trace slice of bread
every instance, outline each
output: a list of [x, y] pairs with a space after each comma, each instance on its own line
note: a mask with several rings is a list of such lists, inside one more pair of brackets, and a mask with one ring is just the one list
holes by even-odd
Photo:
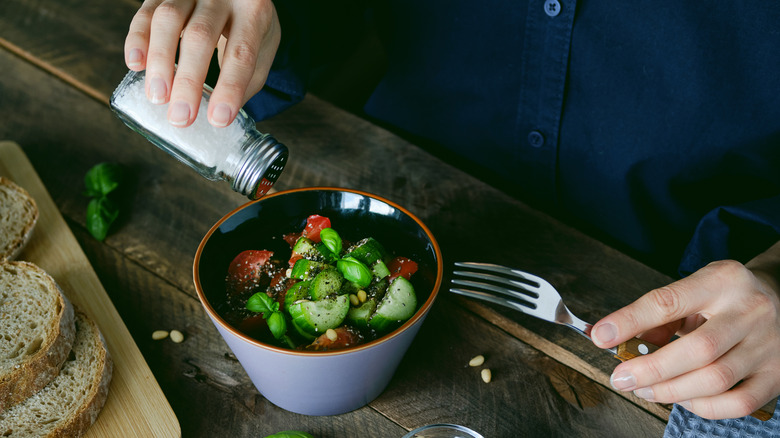
[[32, 263], [19, 261], [9, 262], [0, 262], [0, 412], [38, 392], [56, 377], [63, 363], [67, 358], [75, 338], [74, 309], [52, 277]]
[[35, 200], [22, 188], [6, 178], [0, 176], [0, 260], [12, 260], [18, 255], [29, 240], [35, 225], [38, 219], [39, 213]]
[[[76, 337], [70, 357], [64, 364], [58, 376], [47, 386], [23, 402], [0, 413], [0, 436], [6, 438], [37, 437], [80, 437], [95, 422], [107, 399], [113, 368], [113, 364], [102, 335], [97, 325], [84, 314], [76, 312]], [[119, 437], [122, 431], [116, 431]]]

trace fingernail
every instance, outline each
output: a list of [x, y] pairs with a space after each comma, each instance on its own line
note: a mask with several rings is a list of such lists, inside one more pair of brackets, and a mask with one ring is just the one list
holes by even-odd
[[150, 79], [149, 91], [150, 97], [151, 102], [155, 104], [161, 104], [165, 102], [167, 98], [167, 87], [165, 82], [162, 78], [158, 77], [154, 77]]
[[624, 371], [620, 371], [622, 372], [613, 373], [610, 378], [610, 383], [612, 387], [618, 390], [630, 390], [636, 386], [636, 380], [634, 376], [630, 373]]
[[228, 125], [232, 112], [229, 106], [224, 103], [219, 103], [214, 109], [212, 113], [211, 122], [214, 126], [224, 127]]
[[635, 390], [634, 393], [637, 397], [650, 401], [654, 401], [654, 393], [652, 389], [648, 387], [644, 387], [646, 388], [640, 388]]
[[686, 401], [679, 402], [678, 405], [689, 411], [691, 411], [692, 407], [690, 400], [686, 400]]
[[598, 343], [604, 344], [612, 342], [617, 336], [617, 329], [615, 325], [611, 323], [605, 323], [600, 325], [593, 331], [592, 336]]
[[128, 67], [136, 67], [142, 65], [143, 58], [143, 54], [140, 49], [135, 48], [131, 50], [128, 54]]
[[189, 121], [190, 115], [190, 108], [188, 104], [182, 101], [178, 101], [171, 104], [169, 111], [168, 119], [170, 123], [176, 126], [182, 126], [186, 125]]

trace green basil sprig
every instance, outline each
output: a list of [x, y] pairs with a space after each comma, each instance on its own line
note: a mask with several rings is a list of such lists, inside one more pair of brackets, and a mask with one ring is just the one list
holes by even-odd
[[342, 241], [339, 235], [336, 231], [331, 228], [325, 228], [320, 231], [320, 237], [323, 244], [329, 249], [331, 253], [338, 257], [341, 252], [342, 248]]
[[86, 189], [84, 195], [92, 198], [89, 203], [87, 209], [86, 226], [92, 236], [101, 241], [105, 239], [112, 224], [119, 217], [119, 210], [115, 202], [109, 197], [119, 186], [123, 178], [123, 170], [120, 165], [112, 163], [101, 163], [92, 167], [86, 174], [84, 180]]
[[279, 303], [263, 292], [259, 292], [252, 295], [247, 301], [246, 308], [252, 312], [261, 313], [267, 324], [271, 332], [276, 339], [281, 339], [286, 332], [287, 328], [286, 321], [283, 314], [279, 309]]
[[337, 232], [331, 228], [325, 228], [320, 231], [320, 235], [322, 242], [325, 246], [335, 257], [337, 268], [346, 279], [358, 285], [362, 288], [366, 287], [370, 284], [372, 277], [371, 271], [360, 261], [352, 257], [348, 257], [340, 258], [339, 256], [342, 250], [342, 240]]
[[353, 257], [346, 257], [337, 261], [337, 268], [347, 280], [354, 282], [362, 288], [368, 287], [372, 279], [371, 271], [361, 262]]

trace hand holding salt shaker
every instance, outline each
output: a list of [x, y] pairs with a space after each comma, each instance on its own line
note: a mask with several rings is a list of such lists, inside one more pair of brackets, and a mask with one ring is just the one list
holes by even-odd
[[144, 87], [145, 72], [129, 71], [113, 93], [109, 105], [125, 124], [157, 146], [191, 167], [207, 179], [215, 181], [228, 181], [234, 190], [255, 200], [265, 195], [281, 174], [288, 157], [288, 149], [272, 136], [258, 131], [253, 120], [241, 109], [232, 124], [223, 128], [214, 127], [207, 120], [207, 108], [212, 89], [204, 84], [203, 93], [197, 118], [191, 126], [184, 128], [174, 127], [167, 120], [168, 104], [153, 104], [146, 97]]

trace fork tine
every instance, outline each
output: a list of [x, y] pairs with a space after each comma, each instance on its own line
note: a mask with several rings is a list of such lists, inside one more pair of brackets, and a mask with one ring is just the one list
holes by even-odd
[[507, 289], [502, 287], [487, 283], [470, 281], [468, 280], [452, 279], [451, 283], [461, 286], [493, 291], [493, 292], [522, 300], [535, 308], [536, 306], [535, 302], [538, 295], [535, 297], [530, 297], [527, 295], [514, 290]]
[[507, 287], [514, 288], [518, 288], [523, 291], [533, 294], [537, 297], [539, 296], [539, 291], [540, 287], [536, 285], [531, 285], [527, 283], [500, 276], [478, 272], [468, 271], [453, 271], [453, 274], [457, 276], [468, 277], [477, 279], [493, 283], [501, 284]]
[[458, 267], [475, 269], [477, 270], [490, 271], [502, 274], [518, 277], [526, 282], [534, 284], [539, 287], [542, 287], [549, 284], [547, 281], [533, 274], [499, 265], [487, 263], [469, 262], [455, 262], [454, 265]]
[[517, 310], [523, 313], [527, 313], [531, 314], [535, 310], [522, 303], [506, 299], [500, 296], [490, 294], [484, 292], [458, 288], [451, 288], [450, 292], [468, 297], [487, 301], [510, 308], [514, 310]]

